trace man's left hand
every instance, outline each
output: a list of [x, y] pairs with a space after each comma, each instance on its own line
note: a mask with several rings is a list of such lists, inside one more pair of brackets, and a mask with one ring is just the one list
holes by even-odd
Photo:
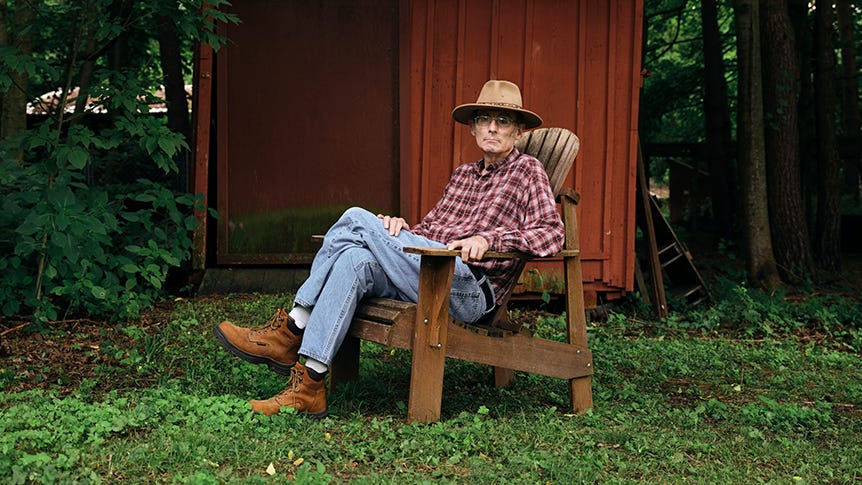
[[452, 250], [456, 250], [460, 249], [461, 253], [461, 258], [463, 262], [476, 261], [481, 260], [486, 252], [489, 250], [489, 243], [484, 237], [477, 235], [468, 238], [454, 241], [447, 244], [447, 249]]
[[405, 219], [398, 217], [390, 216], [381, 214], [377, 214], [377, 218], [382, 219], [384, 228], [389, 230], [389, 234], [393, 236], [398, 236], [401, 230], [409, 230], [410, 228]]

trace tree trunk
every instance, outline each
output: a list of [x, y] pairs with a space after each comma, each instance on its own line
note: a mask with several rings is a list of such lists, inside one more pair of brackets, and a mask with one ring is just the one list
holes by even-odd
[[759, 21], [759, 9], [758, 0], [734, 0], [734, 11], [736, 24], [739, 78], [738, 109], [738, 151], [743, 219], [743, 226], [749, 278], [752, 285], [757, 287], [774, 288], [779, 286], [780, 282], [773, 254], [769, 225], [766, 185], [762, 82], [760, 54]]
[[168, 114], [168, 126], [172, 131], [180, 133], [189, 141], [191, 131], [188, 106], [188, 101], [183, 79], [180, 40], [173, 20], [168, 17], [162, 17], [157, 20], [159, 26], [158, 33], [161, 64], [165, 89]]
[[735, 206], [734, 181], [735, 165], [731, 155], [731, 145], [730, 118], [728, 106], [727, 84], [724, 75], [723, 52], [718, 24], [715, 0], [701, 0], [701, 7], [705, 72], [704, 77], [705, 143], [705, 151], [709, 168], [712, 206], [716, 236], [730, 240], [734, 239], [733, 217]]
[[799, 83], [799, 70], [797, 62], [794, 36], [785, 0], [761, 0], [762, 49], [764, 73], [764, 102], [765, 116], [769, 121], [765, 128], [766, 162], [769, 216], [774, 255], [784, 281], [796, 283], [811, 275], [814, 268], [801, 190], [799, 139], [797, 116]]
[[[0, 140], [23, 132], [27, 129], [26, 106], [28, 100], [29, 78], [26, 72], [12, 71], [8, 73], [11, 83], [10, 88], [4, 93], [0, 94]], [[4, 2], [0, 10], [0, 45], [15, 47], [20, 55], [28, 55], [32, 53], [31, 37], [30, 30], [25, 28], [33, 20], [35, 12], [30, 2], [18, 2], [12, 10], [9, 5], [14, 2]], [[21, 159], [21, 152], [13, 154], [14, 158]], [[7, 31], [7, 21], [12, 27], [11, 32]]]
[[816, 261], [826, 271], [832, 272], [840, 269], [840, 192], [841, 188], [840, 165], [835, 128], [835, 119], [836, 99], [833, 83], [836, 76], [834, 53], [832, 44], [833, 18], [831, 2], [820, 0], [815, 2], [814, 23], [815, 67], [814, 74], [815, 108], [819, 177], [817, 195], [817, 212], [816, 231], [814, 240]]
[[803, 198], [809, 234], [814, 234], [816, 227], [816, 199], [818, 175], [814, 113], [814, 105], [812, 75], [812, 34], [809, 19], [809, 0], [789, 0], [789, 11], [795, 35], [797, 51], [797, 60], [800, 71], [800, 77], [799, 96], [797, 114], [798, 118], [802, 181], [801, 182]]
[[[167, 127], [173, 131], [182, 134], [187, 143], [191, 145], [191, 127], [187, 97], [182, 70], [181, 45], [174, 21], [169, 16], [162, 16], [157, 19], [160, 59], [163, 75], [167, 112]], [[180, 150], [175, 161], [179, 170], [176, 189], [180, 191], [189, 191], [189, 150]]]
[[[860, 112], [858, 92], [858, 73], [856, 61], [856, 50], [854, 36], [854, 27], [849, 0], [838, 0], [836, 5], [839, 30], [842, 67], [841, 81], [842, 89], [842, 126], [845, 135], [857, 149], [862, 145], [862, 134], [860, 134]], [[862, 172], [862, 159], [856, 150], [856, 155], [846, 160], [844, 167], [844, 182], [845, 192], [853, 196], [854, 200], [858, 201], [862, 196], [862, 186], [859, 173]]]

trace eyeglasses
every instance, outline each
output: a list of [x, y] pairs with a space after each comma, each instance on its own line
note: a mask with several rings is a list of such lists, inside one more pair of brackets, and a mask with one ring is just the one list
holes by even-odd
[[482, 127], [486, 127], [490, 125], [491, 121], [495, 121], [498, 127], [506, 128], [510, 127], [514, 125], [516, 121], [512, 118], [507, 116], [498, 116], [482, 115], [478, 115], [473, 118], [474, 123], [478, 126]]

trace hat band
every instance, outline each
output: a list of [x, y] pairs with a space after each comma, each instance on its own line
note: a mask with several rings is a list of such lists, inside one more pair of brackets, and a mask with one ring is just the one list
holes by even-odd
[[508, 107], [518, 109], [523, 109], [521, 105], [514, 104], [510, 103], [485, 102], [477, 102], [476, 104], [495, 106]]

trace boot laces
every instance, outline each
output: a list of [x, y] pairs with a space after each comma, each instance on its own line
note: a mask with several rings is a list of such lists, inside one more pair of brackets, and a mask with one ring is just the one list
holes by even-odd
[[287, 387], [274, 398], [278, 403], [282, 403], [283, 399], [288, 399], [293, 394], [299, 392], [300, 385], [303, 380], [304, 373], [295, 366], [290, 371], [289, 383]]
[[282, 316], [282, 311], [280, 308], [266, 323], [265, 325], [259, 328], [251, 330], [250, 334], [255, 336], [268, 334], [276, 331], [280, 330], [286, 318]]

